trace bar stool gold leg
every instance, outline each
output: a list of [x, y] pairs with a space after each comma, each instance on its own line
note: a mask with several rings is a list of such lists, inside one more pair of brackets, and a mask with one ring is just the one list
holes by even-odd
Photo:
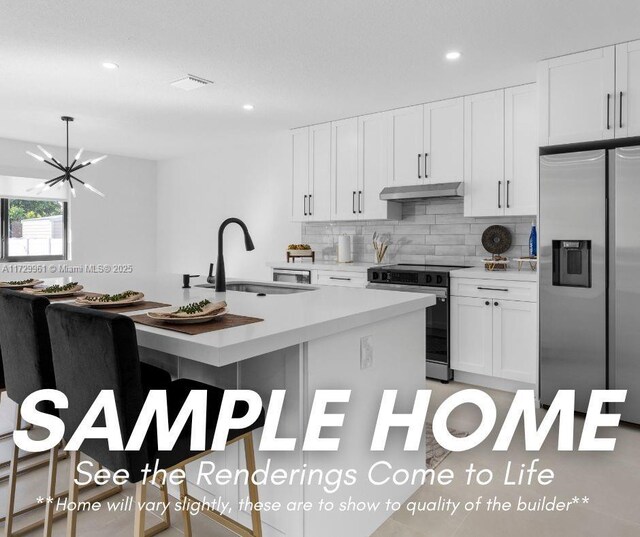
[[[189, 507], [189, 501], [187, 487], [187, 479], [186, 477], [179, 483], [179, 495], [182, 509], [183, 525], [184, 527], [183, 532], [185, 537], [192, 537], [191, 521]], [[186, 466], [182, 467], [182, 469], [186, 475]]]
[[[256, 470], [256, 466], [253, 437], [251, 432], [244, 437], [244, 449], [245, 453], [246, 467], [250, 476], [254, 475]], [[254, 537], [262, 537], [261, 512], [253, 507], [251, 511], [252, 525], [252, 529]], [[252, 507], [256, 505], [259, 500], [258, 490], [257, 486], [250, 478], [248, 483], [249, 495]]]
[[[51, 537], [53, 528], [54, 502], [56, 495], [57, 464], [58, 462], [58, 444], [50, 450], [47, 499], [44, 523], [44, 537]], [[52, 502], [48, 502], [50, 498]]]
[[[69, 503], [74, 503], [74, 507], [77, 507], [78, 498], [79, 494], [78, 485], [76, 481], [78, 477], [78, 465], [80, 461], [80, 452], [76, 451], [71, 453], [69, 487]], [[66, 533], [67, 537], [76, 537], [77, 515], [77, 508], [67, 510], [67, 531]]]
[[[9, 474], [8, 494], [7, 511], [5, 523], [5, 537], [11, 537], [13, 533], [13, 521], [15, 506], [15, 497], [19, 452], [19, 447], [14, 443], [11, 460]], [[16, 413], [16, 430], [20, 428], [21, 422], [20, 407]]]
[[136, 490], [135, 497], [136, 503], [135, 508], [134, 537], [145, 537], [145, 510], [143, 506], [146, 500], [146, 483], [139, 481], [136, 485]]

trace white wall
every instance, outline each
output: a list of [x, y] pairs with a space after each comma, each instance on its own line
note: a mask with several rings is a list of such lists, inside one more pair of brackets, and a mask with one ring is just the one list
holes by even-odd
[[301, 226], [290, 222], [291, 178], [289, 133], [285, 131], [268, 134], [247, 136], [236, 135], [212, 141], [208, 153], [158, 162], [158, 271], [198, 274], [205, 275], [210, 262], [215, 262], [217, 253], [217, 231], [220, 223], [228, 217], [237, 217], [246, 222], [256, 247], [253, 252], [245, 252], [241, 229], [233, 224], [226, 229], [224, 245], [226, 273], [228, 277], [269, 278], [270, 272], [265, 266], [266, 261], [283, 260], [287, 244], [300, 241]]
[[[90, 183], [106, 194], [107, 198], [102, 198], [84, 189], [78, 190], [78, 198], [70, 200], [69, 212], [72, 235], [72, 264], [117, 263], [133, 264], [136, 273], [154, 272], [156, 268], [156, 191], [155, 186], [157, 167], [154, 161], [109, 155], [107, 159], [78, 172], [78, 177]], [[36, 144], [0, 138], [0, 176], [31, 177], [49, 179], [55, 176], [55, 170], [25, 154], [26, 149], [37, 153]], [[61, 161], [66, 150], [59, 147], [44, 146]], [[86, 152], [83, 157], [99, 156], [97, 153]], [[72, 148], [72, 157], [76, 154]]]

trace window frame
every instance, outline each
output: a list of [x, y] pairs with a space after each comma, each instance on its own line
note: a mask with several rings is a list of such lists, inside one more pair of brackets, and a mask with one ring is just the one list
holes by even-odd
[[43, 200], [46, 201], [54, 201], [62, 203], [63, 209], [63, 251], [62, 255], [31, 256], [9, 256], [9, 202], [13, 199], [22, 199], [24, 198], [2, 197], [0, 200], [0, 263], [15, 263], [45, 261], [61, 261], [68, 260], [69, 247], [68, 210], [68, 202], [59, 200]]

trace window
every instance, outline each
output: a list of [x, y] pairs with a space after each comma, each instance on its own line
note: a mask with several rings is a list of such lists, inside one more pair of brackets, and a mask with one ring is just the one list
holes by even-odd
[[45, 260], [62, 260], [67, 258], [68, 231], [67, 220], [67, 202], [54, 200], [46, 200], [12, 199], [0, 199], [1, 229], [2, 248], [0, 257], [1, 261], [10, 262]]

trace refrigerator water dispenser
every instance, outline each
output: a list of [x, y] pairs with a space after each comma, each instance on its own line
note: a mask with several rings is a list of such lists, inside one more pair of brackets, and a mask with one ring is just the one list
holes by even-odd
[[583, 287], [587, 288], [591, 287], [591, 240], [552, 240], [553, 260], [553, 286], [578, 287]]

